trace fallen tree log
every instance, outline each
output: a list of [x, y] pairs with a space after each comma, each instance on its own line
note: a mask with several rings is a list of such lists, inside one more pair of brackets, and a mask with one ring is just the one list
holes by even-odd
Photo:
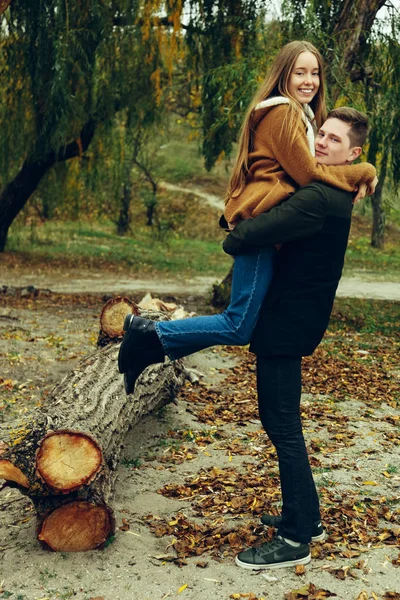
[[[123, 337], [124, 334], [123, 327], [125, 317], [128, 313], [136, 315], [140, 313], [139, 308], [137, 305], [126, 297], [117, 296], [117, 297], [109, 299], [105, 304], [100, 315], [100, 330], [97, 344], [99, 347], [114, 343]], [[159, 313], [157, 318], [160, 318]]]
[[[112, 344], [88, 356], [51, 391], [44, 407], [31, 414], [29, 420], [1, 429], [0, 454], [0, 477], [30, 497], [35, 507], [38, 521], [37, 534], [42, 544], [56, 551], [81, 551], [102, 547], [115, 531], [115, 525], [111, 502], [114, 490], [117, 468], [126, 434], [144, 415], [172, 401], [184, 380], [184, 371], [181, 361], [169, 362], [148, 367], [138, 380], [133, 394], [127, 397], [124, 391], [122, 377], [117, 370], [117, 359], [119, 344]], [[165, 319], [164, 314], [143, 315]]]

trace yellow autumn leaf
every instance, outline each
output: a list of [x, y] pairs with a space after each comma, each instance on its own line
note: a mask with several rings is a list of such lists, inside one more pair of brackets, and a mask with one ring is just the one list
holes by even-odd
[[183, 584], [185, 585], [182, 585], [179, 589], [177, 593], [179, 594], [183, 591], [188, 587], [188, 584]]
[[377, 486], [378, 484], [374, 481], [365, 481], [364, 480], [363, 485], [368, 485]]

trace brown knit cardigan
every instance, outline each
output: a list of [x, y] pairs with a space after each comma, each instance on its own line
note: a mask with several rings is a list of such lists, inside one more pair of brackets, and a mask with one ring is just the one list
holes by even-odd
[[288, 103], [269, 107], [264, 107], [254, 111], [251, 127], [255, 129], [253, 149], [249, 154], [249, 170], [244, 188], [238, 196], [227, 198], [224, 215], [227, 222], [234, 225], [243, 219], [256, 216], [267, 211], [295, 192], [298, 187], [307, 185], [314, 181], [320, 181], [347, 191], [353, 191], [356, 185], [362, 182], [370, 183], [376, 175], [376, 169], [369, 163], [360, 163], [355, 165], [337, 166], [319, 165], [310, 152], [306, 134], [306, 127], [303, 121], [299, 120], [290, 146], [282, 131], [282, 124], [289, 109]]

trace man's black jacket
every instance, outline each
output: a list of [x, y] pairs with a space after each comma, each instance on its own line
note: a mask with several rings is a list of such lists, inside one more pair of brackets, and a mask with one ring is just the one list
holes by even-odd
[[259, 248], [279, 243], [284, 244], [277, 254], [272, 282], [263, 305], [250, 347], [251, 351], [261, 356], [283, 355], [302, 356], [311, 355], [321, 340], [328, 325], [336, 290], [341, 276], [350, 227], [353, 204], [353, 194], [319, 183], [314, 183], [301, 189], [280, 205], [254, 219], [248, 219], [239, 223], [226, 239], [223, 245], [225, 252], [234, 256], [255, 251]]

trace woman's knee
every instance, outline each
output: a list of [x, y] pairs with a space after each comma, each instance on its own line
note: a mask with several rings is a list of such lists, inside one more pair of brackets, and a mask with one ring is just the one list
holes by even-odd
[[244, 318], [243, 315], [233, 314], [227, 312], [224, 316], [231, 335], [232, 340], [235, 345], [243, 346], [249, 344], [251, 340], [255, 324], [253, 323], [251, 319]]

